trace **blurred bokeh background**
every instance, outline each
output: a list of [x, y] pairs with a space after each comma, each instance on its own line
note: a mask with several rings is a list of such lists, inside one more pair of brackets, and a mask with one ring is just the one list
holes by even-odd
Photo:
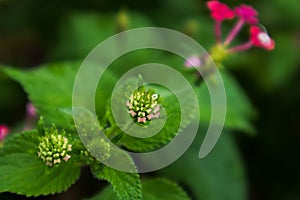
[[[229, 58], [224, 64], [237, 80], [253, 104], [257, 116], [252, 122], [256, 130], [254, 134], [241, 134], [239, 130], [232, 133], [244, 167], [246, 183], [246, 199], [253, 200], [278, 199], [300, 199], [300, 160], [299, 156], [300, 148], [300, 48], [300, 1], [294, 0], [287, 1], [279, 0], [230, 0], [225, 2], [234, 7], [242, 3], [253, 5], [258, 11], [260, 20], [276, 43], [275, 50], [268, 52], [262, 49], [254, 48], [249, 51], [237, 54]], [[196, 0], [154, 0], [150, 1], [118, 0], [113, 1], [103, 0], [68, 0], [62, 1], [54, 0], [50, 1], [28, 0], [0, 0], [0, 64], [26, 69], [36, 67], [43, 64], [65, 61], [79, 61], [84, 58], [93, 47], [106, 38], [125, 29], [147, 26], [156, 26], [170, 28], [186, 33], [208, 49], [214, 41], [213, 22], [206, 7], [206, 1]], [[24, 120], [27, 97], [20, 85], [1, 74], [0, 79], [0, 123], [13, 127], [18, 126]], [[91, 178], [88, 172], [84, 171], [81, 180], [72, 188], [70, 193], [81, 190], [84, 196], [92, 195], [102, 183], [97, 182]], [[248, 39], [248, 32], [244, 29], [239, 37], [240, 42]], [[228, 22], [223, 25], [224, 30], [229, 30], [234, 22]], [[15, 199], [18, 197], [5, 194], [2, 199]], [[49, 198], [56, 199], [56, 197], [44, 197]], [[228, 188], [232, 183], [228, 182]], [[236, 104], [240, 103], [237, 98]]]

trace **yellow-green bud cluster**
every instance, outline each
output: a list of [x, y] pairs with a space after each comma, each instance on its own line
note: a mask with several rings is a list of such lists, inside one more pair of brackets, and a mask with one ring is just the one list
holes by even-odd
[[134, 120], [134, 121], [139, 123], [141, 124], [145, 124], [149, 123], [152, 119], [159, 118], [160, 116], [160, 107], [159, 102], [160, 104], [160, 98], [158, 94], [152, 89], [147, 90], [146, 91], [144, 87], [140, 87], [132, 93], [130, 97], [129, 96], [129, 101], [126, 101], [126, 105], [129, 111], [128, 111], [131, 116]]
[[38, 155], [46, 164], [47, 165], [51, 167], [62, 162], [62, 161], [67, 162], [71, 157], [69, 153], [72, 151], [72, 144], [70, 144], [68, 138], [64, 136], [67, 134], [63, 131], [60, 135], [57, 130], [58, 129], [52, 128], [50, 132], [51, 133], [47, 132], [46, 131], [45, 136], [39, 138], [40, 142], [38, 146]]
[[100, 144], [103, 150], [99, 152], [99, 156], [101, 156], [101, 160], [107, 160], [110, 156], [111, 147], [110, 144], [103, 139], [100, 139]]
[[[86, 147], [89, 149], [94, 148], [98, 150], [94, 156], [87, 150], [81, 150], [80, 152], [81, 156], [86, 158], [88, 162], [89, 163], [93, 163], [96, 159], [97, 158], [100, 162], [106, 161], [110, 158], [111, 154], [110, 155], [111, 149], [111, 148], [110, 144], [103, 139], [98, 140], [100, 141], [96, 140], [94, 141], [95, 143], [90, 144]], [[93, 147], [93, 145], [97, 145], [97, 147]]]

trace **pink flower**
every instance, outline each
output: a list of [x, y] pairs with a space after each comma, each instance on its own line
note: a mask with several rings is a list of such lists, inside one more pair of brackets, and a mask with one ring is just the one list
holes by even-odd
[[153, 113], [157, 113], [160, 109], [160, 106], [156, 106], [153, 111]]
[[148, 120], [151, 120], [153, 118], [153, 114], [148, 114], [150, 115], [147, 115]]
[[237, 16], [244, 20], [246, 22], [252, 25], [256, 24], [258, 23], [258, 19], [257, 17], [258, 13], [257, 12], [253, 7], [242, 4], [241, 6], [235, 8], [235, 12]]
[[27, 116], [31, 118], [35, 118], [37, 114], [36, 111], [36, 109], [31, 102], [28, 102], [26, 106], [27, 114]]
[[67, 151], [72, 151], [72, 145], [70, 144], [68, 144], [67, 149]]
[[129, 111], [129, 112], [133, 118], [136, 114], [137, 116], [137, 113], [132, 110]]
[[126, 106], [130, 109], [134, 108], [133, 107], [132, 103], [131, 103], [128, 101], [126, 101]]
[[229, 8], [225, 3], [222, 3], [218, 1], [214, 0], [215, 1], [208, 1], [207, 4], [208, 8], [210, 9], [212, 18], [216, 20], [217, 21], [222, 21], [226, 19], [232, 19], [235, 15], [234, 11]]
[[253, 45], [259, 47], [266, 48], [264, 49], [270, 50], [274, 49], [275, 45], [275, 43], [266, 32], [262, 31], [259, 27], [255, 26], [252, 26], [250, 29], [250, 39]]
[[200, 67], [202, 65], [202, 61], [201, 60], [198, 56], [194, 55], [195, 56], [191, 56], [188, 58], [187, 59], [184, 64], [185, 66], [185, 67], [189, 68], [194, 67]]
[[146, 117], [141, 117], [143, 118], [139, 117], [138, 118], [138, 122], [141, 123], [146, 123]]
[[0, 125], [0, 141], [1, 141], [7, 136], [9, 132], [9, 128], [8, 127], [4, 125]]
[[155, 113], [152, 117], [155, 118], [159, 118], [160, 116], [160, 112]]
[[71, 156], [67, 154], [63, 159], [66, 163], [71, 157]]

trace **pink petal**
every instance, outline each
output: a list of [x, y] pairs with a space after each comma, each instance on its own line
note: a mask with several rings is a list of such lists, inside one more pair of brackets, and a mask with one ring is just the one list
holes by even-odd
[[67, 154], [63, 159], [66, 163], [71, 157], [71, 156]]
[[159, 118], [160, 116], [160, 112], [158, 112], [152, 116], [154, 117], [152, 118]]
[[148, 120], [151, 120], [153, 118], [153, 114], [148, 114], [150, 115], [147, 115]]
[[137, 115], [135, 114], [137, 113], [132, 110], [129, 111], [129, 112], [133, 118], [135, 115]]
[[159, 106], [155, 107], [155, 109], [153, 111], [153, 113], [157, 113], [160, 109], [160, 106]]
[[227, 19], [232, 19], [235, 15], [235, 13], [224, 3], [222, 3], [218, 1], [208, 1], [207, 4], [208, 8], [210, 9], [212, 18], [216, 20], [221, 21]]
[[242, 4], [241, 6], [235, 8], [235, 12], [237, 16], [241, 18], [246, 22], [253, 25], [258, 23], [258, 19], [257, 16], [258, 14], [256, 10], [251, 6], [246, 5]]
[[72, 151], [72, 145], [70, 144], [68, 144], [67, 151]]
[[265, 32], [260, 29], [260, 28], [256, 26], [252, 26], [250, 30], [250, 39], [254, 46], [265, 48], [265, 49], [270, 50], [274, 49], [275, 45], [275, 43], [271, 37]]
[[0, 125], [0, 141], [4, 139], [8, 134], [9, 132], [9, 128], [8, 127], [4, 125]]
[[32, 117], [36, 117], [37, 113], [36, 114], [36, 109], [31, 102], [28, 102], [26, 106], [27, 115], [29, 115], [27, 116], [34, 118]]
[[185, 66], [185, 67], [189, 68], [194, 67], [199, 67], [203, 64], [202, 63], [201, 59], [197, 56], [192, 56], [190, 57], [186, 60], [184, 64]]
[[143, 118], [139, 117], [138, 118], [138, 122], [142, 123], [146, 123], [146, 117], [141, 117]]
[[126, 101], [126, 106], [130, 109], [134, 108], [133, 107], [132, 103], [128, 101]]

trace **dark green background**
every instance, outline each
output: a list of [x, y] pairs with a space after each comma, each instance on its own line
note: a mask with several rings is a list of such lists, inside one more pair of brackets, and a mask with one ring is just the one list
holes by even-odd
[[[300, 17], [299, 13], [300, 1], [294, 0], [287, 1], [279, 0], [248, 0], [243, 2], [238, 0], [226, 2], [233, 6], [243, 3], [251, 4], [258, 10], [261, 23], [265, 25], [276, 44], [275, 51], [269, 52], [262, 49], [254, 48], [247, 52], [237, 54], [226, 60], [224, 64], [235, 76], [245, 90], [256, 109], [258, 114], [257, 118], [253, 123], [258, 131], [255, 136], [235, 133], [235, 138], [243, 158], [248, 184], [248, 199], [252, 200], [273, 199], [300, 199], [300, 166], [299, 162], [300, 142], [300, 106], [298, 106], [300, 98], [300, 55]], [[124, 11], [130, 16], [128, 28], [149, 25], [170, 28], [186, 33], [197, 40], [207, 48], [214, 42], [213, 22], [206, 7], [205, 1], [187, 0], [168, 0], [160, 1], [156, 0], [148, 1], [121, 0], [113, 1], [80, 0], [51, 1], [29, 0], [25, 1], [7, 0], [0, 0], [0, 64], [23, 68], [32, 68], [44, 63], [82, 59], [97, 43], [111, 35], [111, 31], [117, 33], [122, 27], [118, 25], [117, 14]], [[25, 111], [26, 96], [19, 85], [0, 75], [0, 123], [15, 127], [24, 119]], [[88, 196], [95, 192], [99, 184], [91, 178], [89, 173], [84, 170], [81, 180], [70, 190], [69, 195], [80, 192]], [[82, 23], [81, 28], [87, 37], [85, 41], [77, 41], [73, 31], [80, 31], [72, 29], [72, 23], [78, 24]], [[248, 37], [247, 31], [243, 29], [237, 42], [246, 41]], [[233, 23], [229, 22], [223, 24], [223, 30], [229, 30]], [[101, 15], [101, 21], [94, 23], [95, 15]], [[91, 18], [91, 23], [86, 23], [83, 19]], [[8, 199], [10, 195], [6, 193], [3, 198]], [[87, 188], [85, 182], [89, 182], [91, 187]], [[101, 36], [92, 34], [102, 32]]]

